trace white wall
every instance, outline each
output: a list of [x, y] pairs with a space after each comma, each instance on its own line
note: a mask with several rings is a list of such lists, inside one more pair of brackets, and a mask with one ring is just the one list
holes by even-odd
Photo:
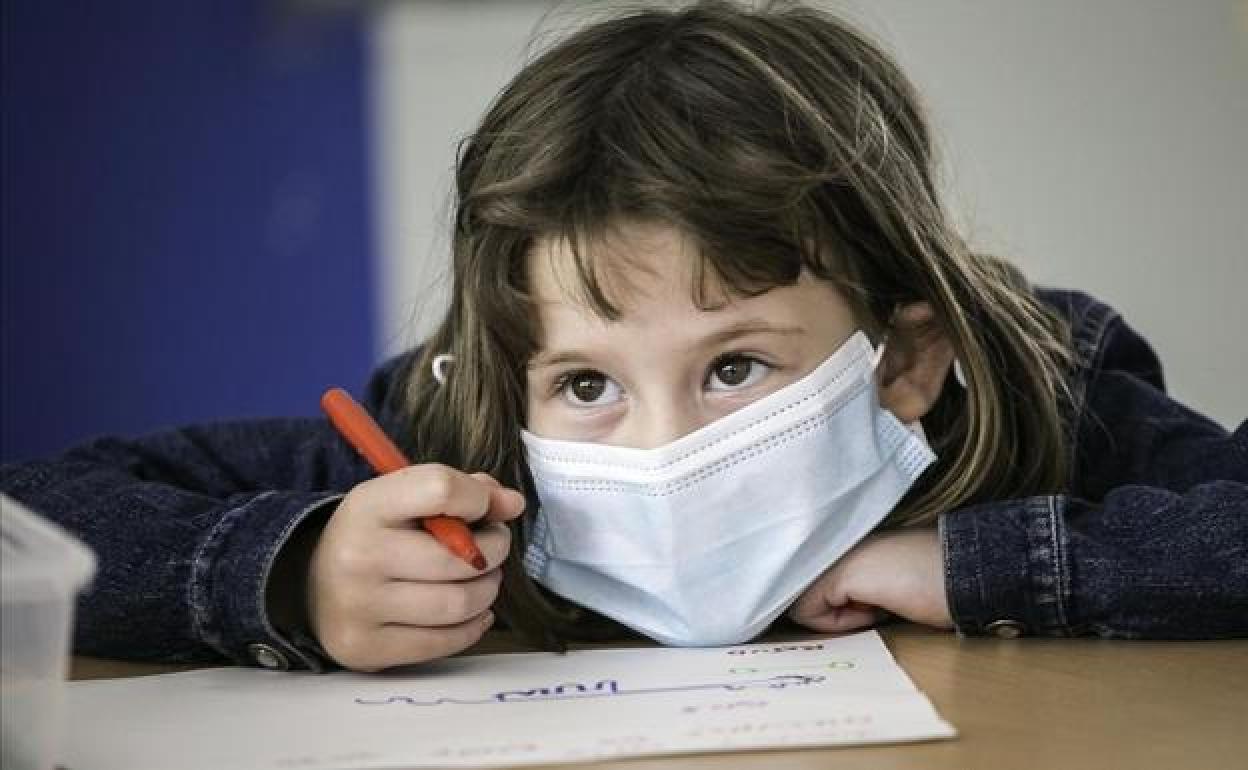
[[[1172, 393], [1230, 427], [1248, 415], [1248, 182], [1248, 3], [1241, 0], [858, 0], [824, 4], [849, 16], [892, 49], [926, 96], [947, 160], [949, 200], [976, 246], [1012, 257], [1038, 282], [1083, 288], [1111, 302], [1156, 346], [1165, 363]], [[448, 200], [456, 139], [467, 133], [502, 83], [520, 66], [531, 35], [576, 18], [576, 3], [562, 2], [555, 21], [541, 19], [552, 3], [528, 0], [511, 2], [388, 3], [376, 17], [373, 67], [380, 249], [387, 278], [381, 324], [386, 350], [397, 350], [422, 338], [445, 306]]]

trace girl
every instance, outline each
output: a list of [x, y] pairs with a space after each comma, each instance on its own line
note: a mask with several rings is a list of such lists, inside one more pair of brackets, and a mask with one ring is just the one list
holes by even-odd
[[[322, 420], [276, 420], [193, 427], [130, 441], [104, 438], [52, 460], [5, 468], [2, 488], [78, 533], [100, 554], [100, 573], [78, 608], [79, 653], [178, 661], [216, 656], [272, 667], [379, 669], [446, 656], [473, 644], [499, 615], [520, 637], [545, 646], [632, 629], [672, 644], [732, 643], [752, 637], [781, 615], [823, 633], [863, 628], [889, 615], [968, 634], [1211, 638], [1248, 633], [1248, 422], [1232, 434], [1166, 397], [1157, 357], [1112, 309], [1080, 293], [1031, 289], [1007, 264], [967, 251], [936, 196], [929, 132], [912, 87], [887, 55], [839, 20], [798, 5], [753, 9], [701, 1], [682, 10], [639, 11], [584, 28], [529, 64], [500, 95], [458, 157], [452, 307], [426, 347], [387, 363], [369, 383], [367, 404], [418, 464], [377, 479]], [[472, 521], [488, 567], [479, 572], [455, 559], [412, 522], [438, 512]]]

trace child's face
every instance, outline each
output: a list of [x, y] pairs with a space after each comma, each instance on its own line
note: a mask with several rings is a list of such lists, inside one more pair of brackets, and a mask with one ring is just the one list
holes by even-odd
[[539, 240], [530, 261], [531, 281], [540, 319], [540, 347], [528, 367], [528, 429], [539, 436], [649, 449], [668, 443], [810, 373], [857, 329], [847, 301], [829, 284], [805, 275], [793, 286], [779, 287], [753, 298], [733, 298], [711, 286], [712, 310], [701, 310], [693, 303], [692, 249], [682, 232], [667, 226], [630, 225], [622, 228], [614, 249], [624, 254], [627, 288], [612, 295], [622, 314], [616, 322], [603, 319], [564, 286], [577, 285], [565, 243]]

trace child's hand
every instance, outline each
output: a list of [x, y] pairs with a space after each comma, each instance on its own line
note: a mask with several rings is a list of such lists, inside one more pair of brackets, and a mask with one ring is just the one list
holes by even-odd
[[942, 556], [938, 533], [933, 527], [886, 532], [869, 536], [852, 549], [808, 588], [789, 609], [789, 617], [801, 625], [822, 632], [841, 632], [871, 626], [889, 612], [918, 623], [945, 629], [953, 627], [945, 593]]
[[[469, 475], [438, 464], [417, 465], [364, 482], [353, 488], [330, 518], [312, 554], [307, 580], [309, 622], [323, 648], [338, 663], [353, 670], [370, 671], [447, 656], [474, 644], [494, 622], [490, 608], [497, 595], [501, 579], [500, 565], [508, 554], [511, 535], [504, 522], [522, 514], [525, 498], [483, 473]], [[479, 573], [419, 527], [418, 518], [444, 513], [470, 522], [483, 519], [489, 523], [474, 531], [475, 541], [488, 562], [486, 570]]]

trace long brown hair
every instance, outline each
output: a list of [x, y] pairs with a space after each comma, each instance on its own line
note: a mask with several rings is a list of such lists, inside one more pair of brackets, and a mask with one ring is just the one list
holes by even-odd
[[[898, 305], [926, 300], [961, 362], [969, 388], [948, 385], [923, 423], [939, 459], [887, 520], [895, 526], [932, 522], [939, 514], [975, 502], [1058, 490], [1067, 476], [1063, 415], [1069, 354], [1063, 326], [1034, 299], [1021, 275], [1001, 261], [971, 253], [953, 228], [938, 197], [931, 136], [917, 95], [892, 58], [844, 21], [792, 2], [751, 7], [716, 0], [636, 11], [584, 27], [532, 60], [497, 97], [475, 133], [461, 145], [457, 165], [451, 306], [410, 380], [411, 446], [420, 458], [492, 473], [506, 484], [529, 487], [519, 435], [525, 416], [525, 369], [539, 339], [526, 279], [526, 261], [536, 238], [564, 239], [575, 247], [581, 288], [590, 304], [607, 319], [619, 314], [603, 286], [601, 251], [592, 247], [622, 221], [654, 221], [677, 227], [698, 244], [698, 270], [747, 296], [793, 283], [804, 269], [842, 289], [867, 333], [878, 336]], [[583, 613], [546, 594], [525, 575], [514, 555], [523, 545], [523, 527], [516, 527], [499, 612], [521, 635], [548, 645], [587, 627]], [[456, 356], [447, 384], [440, 386], [429, 376], [429, 358], [439, 352]]]

